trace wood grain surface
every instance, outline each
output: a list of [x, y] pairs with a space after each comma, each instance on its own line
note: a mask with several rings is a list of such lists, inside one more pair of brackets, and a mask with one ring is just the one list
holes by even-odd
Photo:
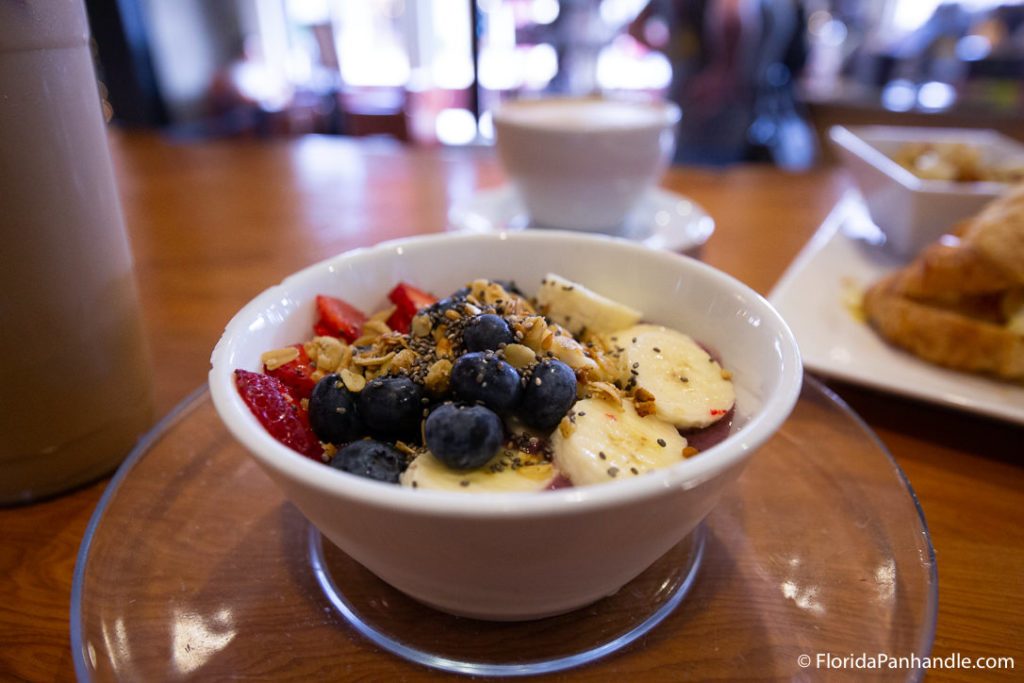
[[[210, 351], [230, 316], [255, 294], [300, 267], [345, 250], [392, 238], [442, 230], [450, 205], [505, 181], [490, 149], [416, 149], [386, 140], [313, 137], [294, 140], [175, 142], [150, 133], [113, 132], [112, 143], [155, 368], [158, 413], [166, 413], [205, 381]], [[1009, 680], [1024, 667], [1024, 533], [1020, 522], [1024, 501], [1024, 428], [834, 382], [828, 384], [867, 422], [899, 463], [917, 494], [931, 533], [939, 567], [940, 605], [933, 656], [1014, 656], [1015, 672], [934, 671], [931, 680]], [[90, 517], [104, 489], [106, 479], [54, 499], [0, 511], [0, 680], [73, 680], [69, 633], [69, 603], [76, 555]], [[694, 198], [716, 219], [716, 231], [699, 257], [766, 294], [849, 185], [846, 175], [832, 167], [791, 175], [765, 166], [742, 166], [720, 171], [674, 168], [665, 176], [663, 186]], [[373, 669], [350, 676], [384, 681], [387, 671]]]

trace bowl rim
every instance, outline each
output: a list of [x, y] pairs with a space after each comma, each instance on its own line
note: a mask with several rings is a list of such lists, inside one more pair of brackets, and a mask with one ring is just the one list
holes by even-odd
[[[435, 515], [526, 518], [575, 513], [652, 497], [677, 488], [693, 488], [743, 461], [776, 431], [793, 410], [802, 388], [803, 369], [797, 341], [784, 319], [766, 299], [744, 283], [707, 264], [682, 254], [655, 250], [620, 237], [556, 230], [473, 233], [441, 233], [396, 239], [350, 250], [307, 266], [255, 296], [232, 317], [211, 354], [208, 381], [214, 406], [231, 434], [265, 469], [281, 471], [290, 479], [327, 494], [342, 496], [370, 506]], [[638, 253], [649, 258], [696, 270], [702, 276], [743, 295], [746, 306], [755, 308], [763, 326], [769, 320], [782, 361], [777, 390], [763, 401], [760, 411], [723, 441], [696, 456], [638, 478], [597, 485], [573, 487], [530, 493], [521, 492], [470, 494], [449, 491], [419, 490], [353, 476], [333, 469], [300, 454], [274, 439], [257, 421], [236, 390], [230, 363], [231, 351], [254, 317], [291, 287], [352, 258], [399, 252], [425, 245], [464, 241], [487, 243], [508, 240], [526, 240], [543, 244], [564, 243], [579, 245], [602, 243]]]

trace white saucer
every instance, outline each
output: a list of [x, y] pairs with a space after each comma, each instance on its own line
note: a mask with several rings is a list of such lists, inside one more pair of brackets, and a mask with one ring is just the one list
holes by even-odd
[[[708, 240], [714, 230], [714, 221], [701, 206], [686, 197], [661, 188], [651, 190], [638, 207], [627, 219], [621, 236], [640, 242], [651, 248], [683, 252], [695, 249]], [[481, 191], [467, 200], [452, 207], [449, 212], [449, 230], [474, 233], [532, 228], [543, 229], [532, 223], [514, 190], [508, 185], [499, 188]]]

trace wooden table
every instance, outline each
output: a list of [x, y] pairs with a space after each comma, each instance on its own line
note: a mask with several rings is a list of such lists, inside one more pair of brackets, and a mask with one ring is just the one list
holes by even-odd
[[[384, 140], [317, 139], [175, 143], [153, 134], [116, 132], [112, 141], [155, 365], [158, 408], [164, 414], [205, 381], [210, 351], [229, 317], [256, 293], [300, 267], [344, 250], [394, 237], [439, 231], [450, 205], [483, 188], [499, 186], [505, 180], [489, 149], [414, 149]], [[933, 655], [1013, 656], [1018, 670], [1024, 665], [1024, 531], [1020, 522], [1024, 503], [1024, 428], [835, 383], [829, 383], [876, 432], [904, 470], [920, 499], [932, 536], [939, 567], [941, 601]], [[73, 679], [69, 641], [69, 599], [76, 556], [86, 525], [107, 483], [101, 481], [59, 498], [0, 512], [0, 679], [48, 681]], [[664, 186], [695, 198], [715, 218], [717, 228], [700, 257], [743, 281], [766, 294], [849, 185], [841, 171], [829, 168], [792, 176], [761, 165], [721, 171], [673, 169], [665, 177]], [[951, 671], [933, 678], [977, 680], [977, 672]]]

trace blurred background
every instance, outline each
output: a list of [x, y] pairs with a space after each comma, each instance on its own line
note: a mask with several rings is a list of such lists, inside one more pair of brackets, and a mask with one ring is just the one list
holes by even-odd
[[821, 135], [832, 124], [885, 123], [993, 128], [1020, 140], [1024, 134], [1024, 9], [1020, 1], [854, 0], [87, 0], [105, 106], [113, 125], [156, 128], [183, 139], [232, 136], [385, 135], [411, 145], [487, 145], [493, 138], [489, 112], [505, 98], [560, 93], [606, 93], [639, 98], [672, 98], [681, 102], [690, 122], [714, 119], [716, 134], [733, 138], [676, 161], [715, 164], [754, 160], [800, 169], [828, 157]]

